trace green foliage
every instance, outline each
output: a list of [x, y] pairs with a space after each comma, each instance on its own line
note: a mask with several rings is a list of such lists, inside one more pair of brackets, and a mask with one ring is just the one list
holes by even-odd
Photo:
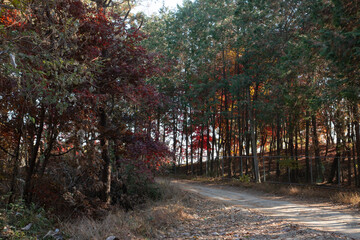
[[[111, 3], [111, 10], [97, 1], [93, 3], [81, 0], [56, 0], [36, 1], [12, 1], [13, 7], [7, 6], [0, 16], [0, 123], [0, 134], [5, 137], [0, 139], [0, 159], [6, 159], [7, 177], [6, 181], [15, 192], [13, 197], [18, 196], [21, 190], [27, 205], [34, 201], [45, 207], [56, 207], [66, 215], [66, 210], [75, 206], [91, 214], [94, 210], [90, 204], [97, 205], [98, 197], [109, 205], [109, 191], [112, 177], [110, 169], [117, 167], [115, 163], [118, 159], [127, 157], [134, 169], [129, 178], [131, 184], [137, 174], [141, 174], [134, 185], [143, 183], [155, 169], [160, 167], [167, 152], [167, 147], [151, 136], [154, 129], [152, 121], [162, 99], [154, 87], [144, 80], [156, 73], [161, 74], [162, 70], [154, 68], [152, 56], [140, 45], [145, 36], [138, 28], [141, 23], [132, 14], [128, 15], [131, 2]], [[64, 203], [63, 194], [76, 196], [74, 205]], [[131, 146], [138, 146], [138, 151], [132, 151]], [[21, 186], [15, 181], [19, 180], [26, 182]], [[82, 182], [83, 178], [90, 182]], [[132, 193], [138, 191], [130, 189]]]
[[161, 199], [161, 193], [160, 189], [154, 181], [153, 179], [149, 178], [149, 176], [145, 174], [139, 174], [137, 169], [133, 165], [129, 164], [126, 168], [124, 176], [125, 182], [127, 189], [127, 194], [132, 198], [134, 198], [134, 203], [146, 201], [146, 199], [157, 200]]
[[[54, 223], [46, 217], [46, 213], [44, 209], [33, 204], [31, 204], [28, 208], [22, 200], [10, 204], [0, 210], [0, 225], [2, 232], [0, 232], [0, 236], [2, 235], [9, 239], [38, 239], [39, 236], [45, 236], [48, 231], [54, 228]], [[27, 230], [23, 229], [31, 223], [31, 227]]]
[[145, 188], [145, 196], [146, 196], [150, 199], [154, 201], [157, 201], [163, 198], [163, 193], [161, 189], [158, 184], [154, 183], [149, 183]]
[[244, 174], [241, 176], [238, 177], [240, 178], [236, 178], [236, 180], [241, 182], [242, 183], [249, 183], [251, 181], [251, 177], [248, 175]]
[[[73, 0], [31, 1], [9, 1], [17, 10], [1, 10], [0, 21], [0, 134], [4, 137], [0, 141], [0, 159], [11, 159], [5, 168], [7, 173], [14, 172], [14, 178], [26, 179], [24, 194], [28, 201], [33, 200], [31, 190], [38, 178], [43, 180], [55, 173], [61, 175], [51, 195], [41, 189], [45, 200], [51, 203], [59, 191], [78, 192], [80, 201], [103, 191], [102, 198], [107, 195], [111, 179], [120, 179], [118, 185], [121, 194], [131, 196], [133, 203], [146, 198], [157, 199], [162, 195], [151, 181], [152, 172], [164, 158], [165, 149], [155, 145], [163, 134], [165, 143], [172, 132], [174, 160], [180, 159], [184, 151], [183, 143], [187, 142], [186, 153], [191, 154], [191, 161], [198, 152], [200, 158], [206, 149], [209, 162], [211, 153], [237, 155], [245, 145], [249, 154], [249, 141], [257, 151], [259, 142], [269, 145], [269, 137], [274, 144], [275, 127], [282, 141], [294, 142], [294, 133], [304, 135], [304, 124], [309, 118], [327, 123], [314, 130], [327, 130], [319, 134], [333, 134], [336, 125], [337, 140], [358, 121], [360, 51], [359, 6], [351, 1], [295, 0], [253, 1], [211, 0], [185, 1], [183, 6], [173, 11], [163, 10], [160, 15], [146, 18], [144, 31], [150, 36], [145, 41], [136, 17], [124, 16], [129, 6], [123, 7], [121, 3], [114, 4], [114, 11], [100, 8], [100, 1], [96, 1], [98, 9], [88, 1]], [[295, 159], [287, 158], [279, 162], [282, 168], [298, 169]], [[83, 179], [87, 179], [94, 187], [85, 194], [81, 192]], [[20, 171], [21, 160], [26, 158], [27, 173]], [[316, 146], [323, 136], [314, 137], [309, 142]], [[19, 203], [8, 207], [24, 212]], [[72, 161], [61, 161], [63, 154]], [[128, 162], [122, 165], [117, 162], [124, 158]], [[111, 177], [107, 176], [112, 166], [114, 170]], [[248, 181], [250, 176], [245, 176], [239, 181]], [[65, 169], [71, 164], [71, 174]], [[153, 53], [149, 55], [143, 47], [147, 48]], [[297, 136], [297, 143], [305, 136]], [[204, 144], [204, 134], [208, 142]], [[146, 136], [142, 142], [140, 136]], [[36, 221], [35, 217], [27, 220]]]
[[299, 169], [300, 169], [300, 168], [296, 160], [296, 159], [289, 157], [287, 158], [281, 159], [280, 162], [280, 167], [286, 169], [287, 169], [287, 168], [292, 170]]

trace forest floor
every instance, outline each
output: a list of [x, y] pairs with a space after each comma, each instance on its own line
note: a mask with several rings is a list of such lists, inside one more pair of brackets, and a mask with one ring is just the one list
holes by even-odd
[[289, 198], [283, 199], [279, 197], [250, 190], [237, 188], [229, 186], [221, 186], [217, 185], [200, 183], [187, 180], [171, 180], [172, 184], [189, 193], [191, 204], [185, 204], [182, 215], [182, 219], [175, 224], [169, 225], [158, 232], [156, 238], [163, 239], [360, 239], [360, 216], [354, 208], [349, 208], [342, 205], [337, 206], [329, 203], [319, 202], [314, 203], [304, 202], [295, 199], [291, 200]]

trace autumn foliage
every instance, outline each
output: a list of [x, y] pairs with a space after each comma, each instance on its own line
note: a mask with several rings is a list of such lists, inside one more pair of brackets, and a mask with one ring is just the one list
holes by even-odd
[[2, 62], [0, 66], [0, 110], [1, 114], [0, 135], [0, 179], [9, 195], [10, 202], [19, 197], [24, 197], [27, 203], [36, 202], [49, 207], [56, 207], [62, 211], [75, 209], [92, 214], [96, 212], [97, 206], [105, 206], [110, 203], [118, 203], [130, 209], [135, 202], [141, 200], [143, 196], [132, 197], [136, 188], [147, 189], [155, 173], [166, 163], [169, 152], [166, 146], [154, 138], [156, 130], [147, 119], [151, 118], [160, 102], [164, 102], [162, 95], [146, 81], [147, 78], [159, 73], [152, 62], [152, 58], [140, 44], [145, 36], [130, 16], [128, 10], [121, 5], [110, 9], [102, 5], [78, 0], [62, 0], [58, 1], [35, 1], [10, 4], [0, 10], [0, 57]]

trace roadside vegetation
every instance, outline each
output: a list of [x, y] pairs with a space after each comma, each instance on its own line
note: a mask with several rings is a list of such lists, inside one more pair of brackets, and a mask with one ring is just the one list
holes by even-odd
[[61, 236], [61, 233], [56, 230], [55, 225], [56, 220], [52, 220], [44, 209], [33, 204], [26, 206], [24, 202], [20, 200], [14, 203], [6, 204], [2, 201], [5, 199], [1, 199], [0, 204], [0, 239], [26, 239], [33, 240], [41, 238], [48, 239], [52, 239], [57, 236]]
[[176, 225], [179, 221], [186, 220], [186, 215], [184, 212], [185, 204], [190, 202], [190, 196], [186, 193], [170, 185], [169, 182], [163, 182], [158, 184], [158, 193], [160, 198], [156, 201], [150, 200], [143, 204], [135, 207], [134, 210], [126, 212], [122, 209], [116, 208], [111, 211], [107, 216], [100, 220], [85, 218], [67, 222], [62, 225], [62, 228], [75, 239], [103, 239], [109, 236], [115, 236], [121, 239], [144, 239], [148, 238], [155, 239], [159, 231], [165, 231], [170, 226]]
[[[7, 205], [2, 205], [0, 213], [0, 239], [77, 239], [81, 240], [98, 239], [105, 239], [112, 236], [122, 239], [139, 239], [156, 238], [157, 234], [162, 231], [166, 231], [167, 227], [176, 225], [179, 221], [186, 220], [187, 216], [183, 209], [191, 202], [190, 195], [172, 186], [167, 181], [163, 181], [153, 185], [153, 193], [152, 197], [147, 197], [143, 203], [135, 206], [133, 210], [126, 211], [123, 207], [115, 206], [110, 209], [100, 218], [94, 218], [90, 216], [76, 217], [69, 216], [64, 216], [60, 219], [38, 206], [34, 205], [26, 207], [23, 201]], [[155, 200], [153, 196], [156, 196]]]
[[237, 187], [240, 189], [252, 190], [275, 195], [281, 197], [293, 197], [306, 202], [313, 202], [320, 201], [338, 204], [348, 205], [360, 209], [360, 192], [355, 189], [343, 189], [335, 187], [320, 186], [300, 184], [282, 183], [269, 183], [267, 182], [259, 184], [250, 181], [250, 178], [246, 176], [238, 178], [225, 178], [215, 177], [195, 176], [177, 175], [173, 178], [177, 179], [177, 178], [210, 185], [229, 186]]
[[[138, 0], [0, 0], [0, 238], [24, 239], [77, 237], [81, 239], [102, 238], [114, 233], [120, 237], [159, 237], [158, 232], [185, 216], [183, 210], [188, 198], [170, 187], [155, 183], [155, 176], [160, 173], [178, 173], [195, 176], [229, 177], [229, 183], [260, 190], [309, 198], [322, 195], [334, 201], [358, 205], [360, 182], [360, 36], [359, 19], [360, 5], [358, 1], [338, 0], [259, 0], [245, 1], [223, 0], [184, 0], [183, 5], [171, 10], [164, 8], [157, 15], [149, 16], [131, 12]], [[337, 186], [355, 191], [328, 192], [308, 186], [292, 185], [283, 187], [265, 183], [266, 179], [299, 184]]]

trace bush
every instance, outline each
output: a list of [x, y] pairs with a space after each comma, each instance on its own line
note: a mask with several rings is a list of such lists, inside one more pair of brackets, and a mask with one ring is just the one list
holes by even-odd
[[19, 199], [19, 201], [7, 205], [6, 208], [0, 210], [0, 225], [1, 229], [0, 236], [0, 240], [3, 236], [6, 239], [37, 239], [41, 236], [45, 236], [47, 232], [53, 228], [53, 222], [46, 217], [46, 213], [44, 209], [32, 204], [28, 207], [26, 207], [23, 201]]
[[244, 175], [239, 177], [238, 181], [242, 182], [243, 183], [249, 183], [251, 180], [250, 176], [245, 174]]

